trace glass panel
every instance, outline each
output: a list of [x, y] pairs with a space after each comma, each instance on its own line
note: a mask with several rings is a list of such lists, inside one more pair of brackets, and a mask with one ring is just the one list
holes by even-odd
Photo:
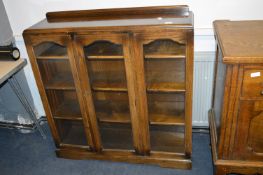
[[130, 121], [128, 94], [125, 92], [93, 92], [93, 98], [95, 106], [96, 113], [99, 120], [99, 121], [104, 122], [110, 122], [129, 123]]
[[75, 89], [74, 86], [73, 77], [71, 72], [69, 60], [67, 56], [67, 51], [66, 47], [64, 47], [55, 43], [49, 42], [45, 42], [41, 44], [40, 44], [33, 48], [36, 56], [38, 65], [42, 79], [46, 89]]
[[34, 47], [34, 51], [36, 56], [39, 69], [46, 92], [52, 113], [54, 118], [75, 119], [81, 119], [81, 114], [74, 83], [73, 77], [70, 66], [69, 59], [67, 55], [67, 48], [52, 42], [44, 42]]
[[181, 44], [172, 40], [168, 39], [158, 39], [160, 40], [156, 40], [148, 44], [144, 45], [144, 52], [145, 58], [154, 59], [167, 59], [172, 58], [170, 59], [177, 58], [185, 58], [185, 44]]
[[70, 68], [69, 61], [67, 60], [62, 60], [50, 59], [48, 60], [37, 60], [38, 62], [39, 68], [44, 85], [46, 89], [75, 89], [74, 84], [73, 77]]
[[73, 90], [46, 90], [46, 92], [51, 109], [52, 113], [54, 118], [76, 119], [81, 119], [82, 116], [81, 115], [80, 109], [77, 98], [76, 92]]
[[53, 58], [60, 59], [67, 59], [67, 51], [66, 47], [64, 47], [60, 45], [53, 42], [45, 42], [40, 44], [35, 47], [34, 46], [34, 51], [37, 59], [55, 59]]
[[91, 61], [87, 61], [87, 64], [89, 72], [90, 79], [93, 91], [94, 90], [98, 90], [119, 91], [127, 91], [127, 89], [125, 71], [124, 61], [122, 60], [95, 60]]
[[180, 153], [184, 153], [184, 136], [185, 114], [185, 45], [176, 42], [172, 40], [164, 39], [159, 39], [143, 46], [144, 50], [145, 71], [145, 75], [147, 90], [147, 97], [150, 126], [150, 134], [151, 150], [156, 151]]
[[87, 145], [87, 143], [86, 139], [83, 125], [81, 121], [65, 120], [56, 120], [56, 124], [61, 140], [61, 142], [66, 144], [81, 145]]
[[84, 128], [82, 122], [82, 117], [74, 83], [74, 81], [67, 52], [67, 48], [53, 42], [44, 42], [34, 47], [34, 52], [36, 56], [37, 62], [46, 93], [53, 118], [55, 119], [56, 126], [59, 133], [60, 138], [63, 143], [70, 144], [83, 145], [87, 145]]
[[118, 123], [120, 124], [114, 123], [100, 123], [99, 127], [100, 127], [101, 138], [102, 140], [103, 146], [104, 148], [113, 149], [122, 149], [133, 150], [132, 133], [131, 125], [129, 123], [125, 124]]
[[147, 86], [147, 90], [150, 91], [156, 92], [163, 91], [163, 92], [184, 91], [185, 89], [185, 62], [184, 58], [179, 60], [146, 60], [145, 63], [146, 80]]
[[108, 59], [106, 58], [113, 59], [119, 59], [123, 58], [123, 50], [121, 45], [115, 44], [108, 41], [97, 41], [84, 48], [84, 50], [85, 54], [88, 59]]
[[147, 94], [148, 102], [149, 115], [150, 123], [153, 124], [159, 124], [168, 125], [172, 124], [177, 125], [184, 125], [184, 113], [185, 109], [184, 94], [176, 93], [149, 93]]
[[98, 119], [101, 137], [103, 148], [114, 149], [133, 149], [132, 138], [132, 133], [130, 120], [130, 116], [128, 95], [127, 88], [126, 75], [124, 61], [123, 50], [121, 45], [116, 44], [106, 41], [97, 41], [83, 48], [86, 55], [87, 68], [89, 72], [89, 76], [95, 108], [96, 114]]
[[151, 149], [153, 151], [172, 152], [177, 153], [181, 153], [183, 154], [185, 152], [184, 147], [184, 127], [180, 126], [169, 126], [155, 125], [151, 125], [150, 127], [150, 131]]
[[148, 91], [159, 92], [168, 92], [181, 91], [185, 91], [185, 45], [175, 42], [171, 40], [157, 40], [143, 46], [144, 50], [145, 64], [145, 68], [147, 88]]

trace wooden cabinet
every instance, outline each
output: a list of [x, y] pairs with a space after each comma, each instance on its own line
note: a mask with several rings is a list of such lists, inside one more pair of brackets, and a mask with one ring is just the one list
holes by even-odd
[[263, 52], [262, 48], [263, 38], [263, 21], [216, 21], [214, 24], [217, 43], [217, 58], [215, 76], [213, 107], [209, 112], [211, 140], [212, 144], [213, 159], [217, 175], [232, 173], [249, 174], [263, 174], [263, 135], [262, 131], [263, 125]]
[[82, 11], [60, 12], [48, 13], [46, 19], [24, 31], [24, 37], [31, 63], [55, 143], [57, 148], [56, 152], [59, 157], [78, 159], [96, 159], [155, 164], [166, 167], [190, 169], [191, 165], [192, 139], [191, 132], [192, 87], [193, 67], [193, 23], [192, 15], [187, 6], [173, 6], [169, 7], [151, 7], [124, 9], [117, 9]]

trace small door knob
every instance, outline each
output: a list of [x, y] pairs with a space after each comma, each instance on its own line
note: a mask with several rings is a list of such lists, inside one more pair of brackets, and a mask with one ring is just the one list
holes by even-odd
[[263, 95], [263, 89], [260, 94]]

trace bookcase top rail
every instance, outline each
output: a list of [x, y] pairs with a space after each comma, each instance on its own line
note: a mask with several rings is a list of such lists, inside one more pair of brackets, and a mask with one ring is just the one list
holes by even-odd
[[83, 21], [88, 21], [105, 20], [128, 19], [136, 19], [147, 18], [164, 17], [177, 18], [188, 17], [189, 15], [189, 7], [185, 5], [178, 5], [176, 6], [160, 6], [144, 7], [122, 8], [105, 9], [87, 10], [66, 11], [48, 12], [46, 16], [48, 22], [62, 22]]

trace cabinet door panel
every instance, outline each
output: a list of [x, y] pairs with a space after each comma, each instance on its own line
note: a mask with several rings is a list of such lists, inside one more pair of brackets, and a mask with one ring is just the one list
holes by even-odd
[[187, 70], [191, 70], [191, 59], [189, 58], [190, 54], [187, 46], [187, 42], [192, 42], [188, 40], [188, 35], [186, 31], [176, 30], [167, 30], [165, 29], [156, 35], [154, 34], [138, 33], [137, 37], [140, 42], [143, 54], [146, 87], [148, 110], [150, 129], [150, 143], [151, 151], [159, 151], [191, 155], [191, 144], [191, 137], [188, 132], [189, 130], [189, 122], [192, 116], [186, 116], [186, 112], [187, 110], [191, 111], [191, 101], [188, 103], [186, 102], [187, 96], [186, 94], [191, 94], [191, 89], [188, 83], [192, 83], [190, 78], [192, 77], [191, 72], [187, 73]]
[[[78, 91], [80, 90], [77, 84], [78, 80], [75, 74], [75, 64], [70, 37], [66, 35], [57, 36], [47, 35], [41, 35], [36, 37], [32, 36], [30, 38], [30, 44], [27, 44], [27, 47], [31, 62], [37, 82], [48, 120], [57, 146], [74, 146], [89, 147], [89, 143], [90, 139], [88, 135], [89, 131], [84, 122], [85, 116], [82, 109], [82, 103], [80, 99]], [[27, 37], [25, 42], [28, 42]], [[79, 138], [81, 139], [74, 139]]]
[[238, 159], [255, 160], [263, 160], [263, 135], [261, 131], [263, 127], [263, 101], [252, 101], [247, 100], [247, 101], [240, 101], [239, 115], [237, 132], [237, 136], [235, 144], [235, 148], [234, 158]]
[[132, 126], [129, 99], [127, 80], [127, 74], [125, 64], [127, 58], [124, 47], [125, 34], [100, 34], [98, 35], [78, 35], [76, 38], [76, 42], [78, 50], [78, 54], [80, 55], [79, 65], [82, 72], [83, 88], [86, 92], [87, 106], [89, 109], [89, 117], [92, 123], [94, 139], [98, 142], [97, 149], [116, 149], [133, 150], [133, 141]]

